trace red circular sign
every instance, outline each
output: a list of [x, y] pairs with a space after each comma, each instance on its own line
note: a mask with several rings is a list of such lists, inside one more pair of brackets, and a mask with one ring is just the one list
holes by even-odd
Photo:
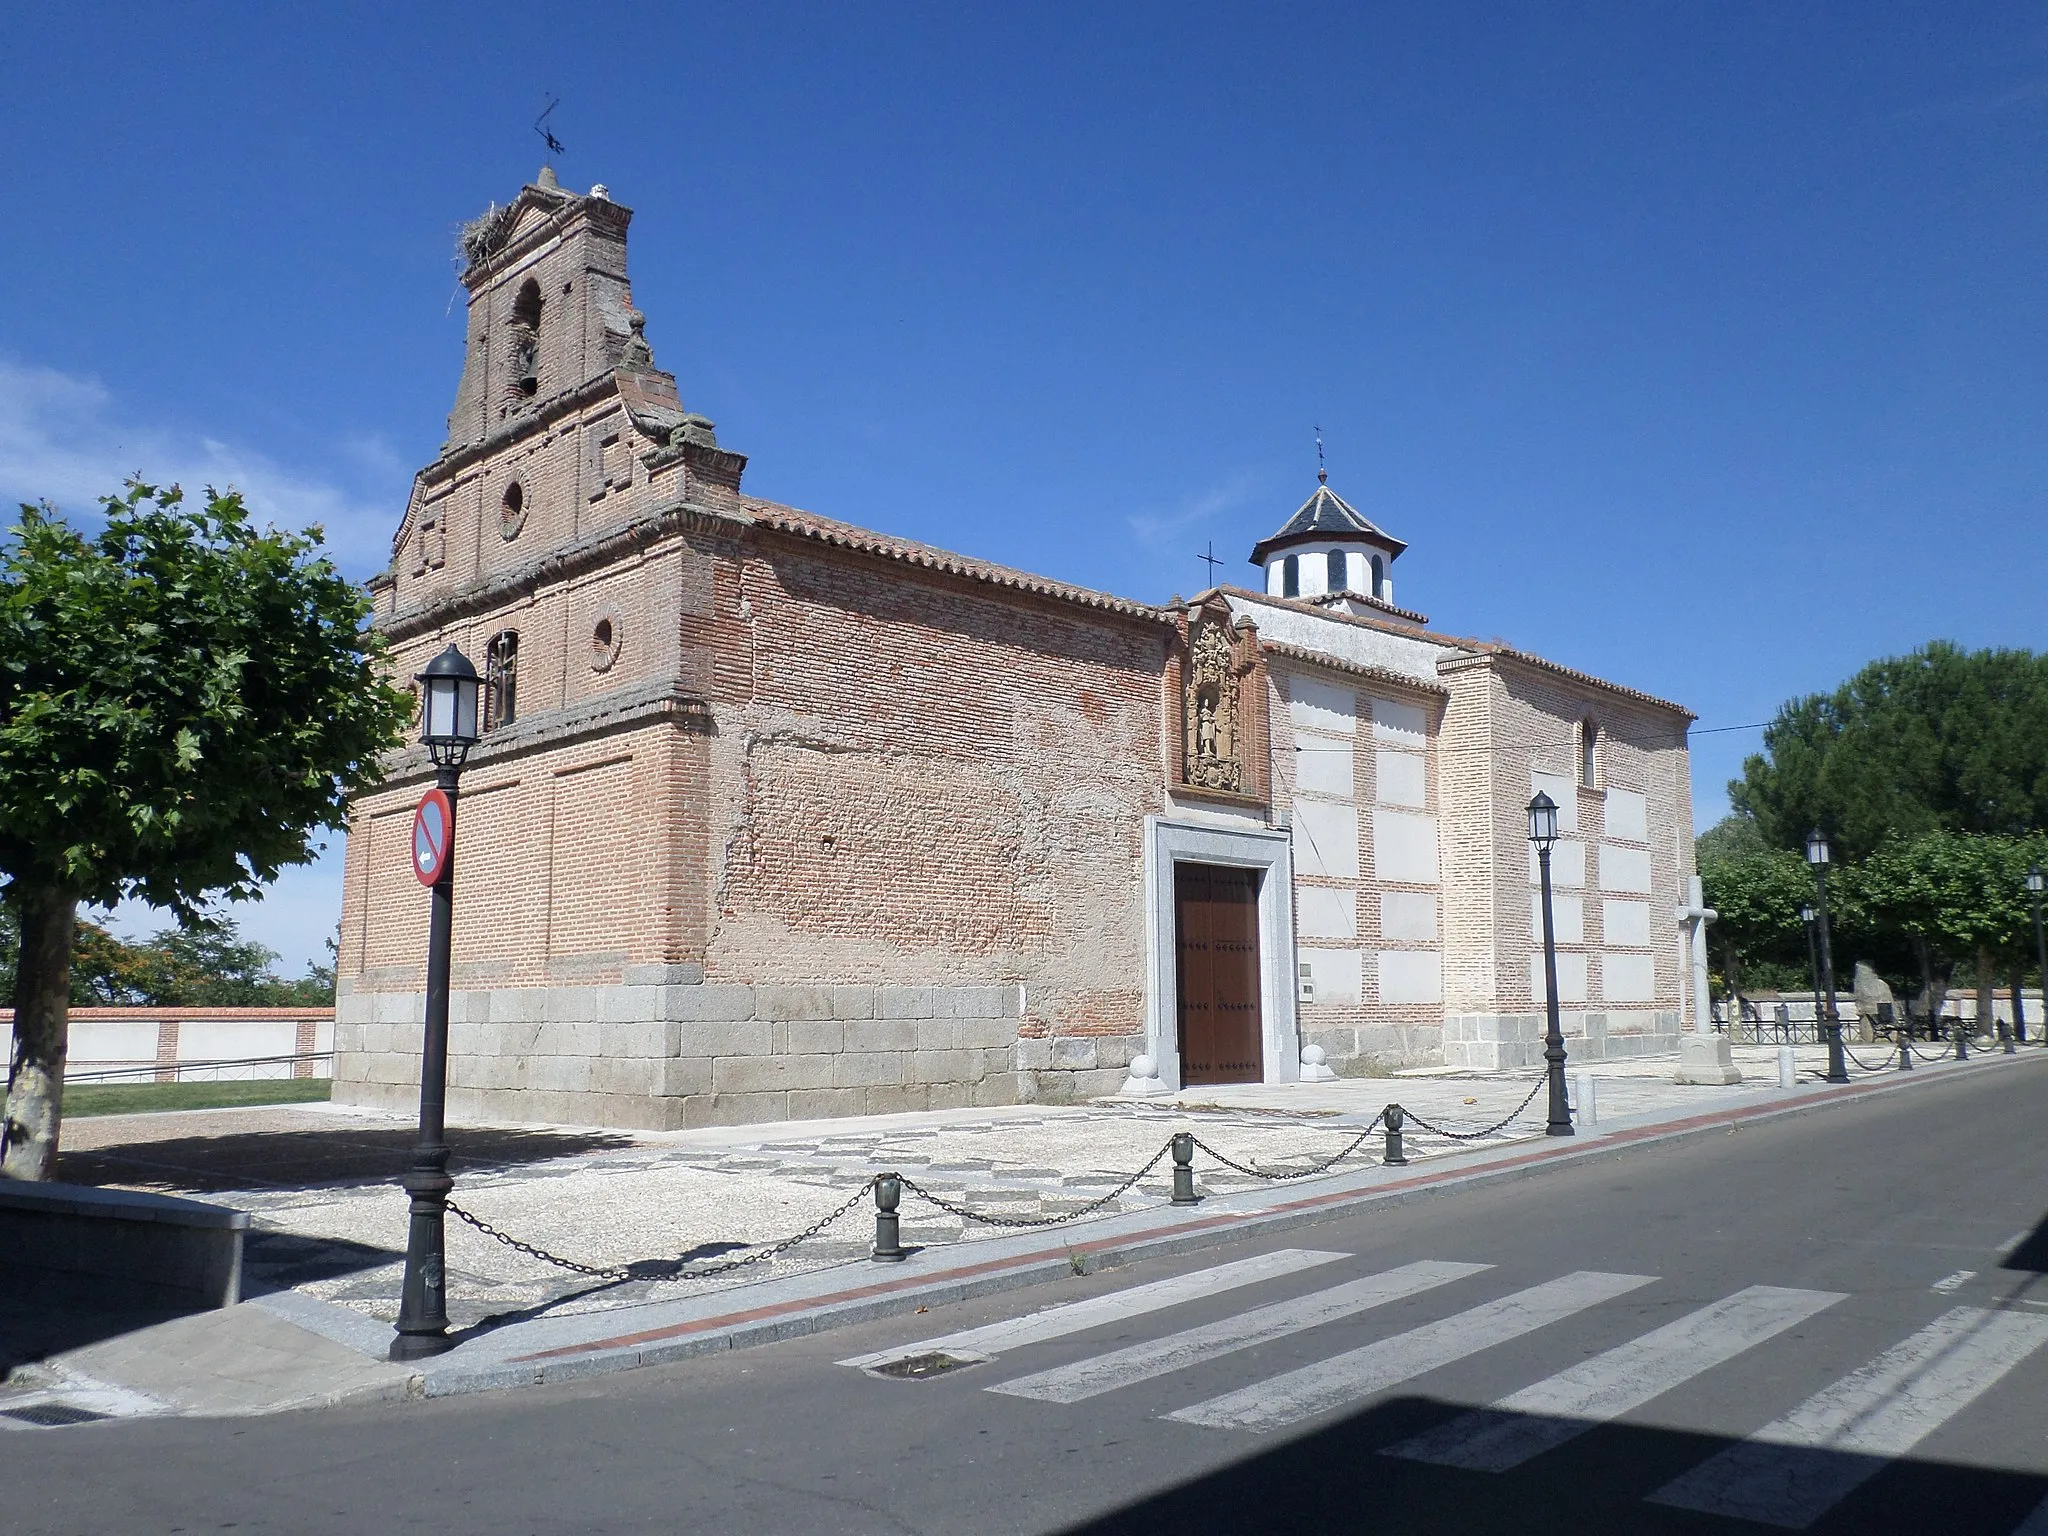
[[453, 817], [452, 808], [446, 795], [440, 788], [429, 788], [416, 808], [411, 839], [413, 866], [420, 883], [431, 887], [440, 881], [448, 865]]

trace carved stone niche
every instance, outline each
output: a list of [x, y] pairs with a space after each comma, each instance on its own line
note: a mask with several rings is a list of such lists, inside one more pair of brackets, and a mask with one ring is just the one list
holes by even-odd
[[1263, 680], [1255, 632], [1221, 607], [1196, 609], [1188, 614], [1185, 647], [1180, 659], [1181, 727], [1179, 782], [1188, 790], [1231, 797], [1260, 798], [1263, 793]]

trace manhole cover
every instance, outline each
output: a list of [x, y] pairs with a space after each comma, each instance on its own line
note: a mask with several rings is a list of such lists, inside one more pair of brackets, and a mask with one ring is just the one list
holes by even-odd
[[0, 1415], [33, 1425], [48, 1427], [62, 1426], [109, 1419], [111, 1415], [66, 1404], [52, 1402], [0, 1410]]
[[895, 1379], [925, 1379], [958, 1368], [980, 1363], [978, 1357], [963, 1357], [941, 1352], [931, 1352], [902, 1358], [871, 1367], [872, 1374]]

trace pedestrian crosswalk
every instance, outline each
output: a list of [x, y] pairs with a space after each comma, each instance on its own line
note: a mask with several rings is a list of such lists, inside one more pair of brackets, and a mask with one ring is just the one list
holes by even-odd
[[1433, 1431], [1386, 1449], [1382, 1454], [1490, 1472], [1505, 1472], [1599, 1424], [1611, 1421], [1680, 1386], [1702, 1372], [1731, 1359], [1844, 1298], [1840, 1293], [1753, 1286], [1504, 1398], [1487, 1410], [1469, 1413]]
[[[1301, 1425], [1516, 1340], [1541, 1348], [1545, 1330], [1578, 1317], [1600, 1323], [1601, 1309], [1632, 1295], [1655, 1297], [1659, 1276], [1579, 1270], [1498, 1294], [1502, 1279], [1493, 1265], [1425, 1259], [1255, 1304], [1214, 1320], [1129, 1339], [1138, 1319], [1300, 1276], [1315, 1281], [1352, 1255], [1287, 1248], [846, 1360], [840, 1363], [869, 1370], [929, 1354], [996, 1366], [1003, 1379], [978, 1382], [996, 1395], [1069, 1406], [1203, 1369], [1215, 1386], [1215, 1366], [1263, 1346], [1296, 1339], [1294, 1360], [1313, 1352], [1319, 1328], [1379, 1335], [1289, 1368], [1256, 1367], [1257, 1378], [1170, 1409], [1161, 1419], [1203, 1429], [1263, 1434]], [[1652, 1504], [1801, 1530], [1981, 1398], [2048, 1342], [2048, 1316], [1957, 1305], [1759, 1428], [1728, 1425], [1728, 1446], [1642, 1496]], [[1743, 1361], [1770, 1358], [1755, 1405], [1759, 1419], [1795, 1395], [1781, 1386], [1783, 1357], [1760, 1346], [1821, 1319], [1850, 1298], [1842, 1292], [1752, 1284], [1380, 1450], [1386, 1457], [1483, 1474], [1505, 1474], [1714, 1372], [1741, 1370]], [[1100, 1330], [1115, 1336], [1104, 1348], [1013, 1375], [1005, 1364], [1030, 1365], [1028, 1349]], [[1368, 1313], [1426, 1309], [1432, 1318], [1409, 1326], [1379, 1324]], [[2048, 1530], [2047, 1516], [2024, 1528]]]

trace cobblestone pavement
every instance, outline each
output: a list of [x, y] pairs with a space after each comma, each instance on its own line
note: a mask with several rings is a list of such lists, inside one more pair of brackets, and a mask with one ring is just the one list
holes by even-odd
[[[1123, 1194], [1112, 1193], [1180, 1130], [1261, 1173], [1296, 1171], [1343, 1151], [1390, 1100], [1445, 1130], [1478, 1130], [1514, 1114], [1484, 1145], [1542, 1134], [1546, 1107], [1537, 1073], [1462, 1076], [1434, 1073], [1306, 1085], [1230, 1085], [1170, 1097], [664, 1133], [472, 1126], [451, 1132], [459, 1204], [508, 1233], [594, 1268], [679, 1258], [710, 1266], [801, 1230], [857, 1195], [876, 1171], [895, 1170], [949, 1203], [994, 1220], [1031, 1221], [1080, 1213], [1111, 1195], [1103, 1211], [1135, 1211], [1167, 1200], [1170, 1161]], [[320, 1104], [74, 1121], [66, 1128], [65, 1179], [202, 1196], [249, 1209], [254, 1219], [246, 1267], [248, 1290], [293, 1288], [389, 1322], [396, 1314], [407, 1206], [395, 1185], [412, 1132], [401, 1118]], [[863, 1199], [819, 1236], [784, 1254], [718, 1278], [592, 1280], [511, 1250], [453, 1219], [448, 1225], [449, 1309], [458, 1327], [502, 1317], [600, 1309], [860, 1259], [872, 1240], [872, 1205]], [[1703, 1109], [1777, 1087], [1776, 1047], [1737, 1047], [1744, 1083], [1715, 1089], [1674, 1084], [1675, 1057], [1592, 1064], [1602, 1122], [1696, 1104]], [[907, 1192], [902, 1241], [925, 1246], [972, 1241], [1006, 1229], [944, 1211]], [[1252, 1188], [1264, 1181], [1197, 1154], [1197, 1188], [1214, 1195]], [[1460, 1150], [1461, 1143], [1410, 1124], [1406, 1155], [1418, 1162]], [[1345, 1160], [1348, 1167], [1378, 1160], [1382, 1140], [1376, 1131]], [[1802, 1079], [1822, 1071], [1824, 1051], [1798, 1047]]]

